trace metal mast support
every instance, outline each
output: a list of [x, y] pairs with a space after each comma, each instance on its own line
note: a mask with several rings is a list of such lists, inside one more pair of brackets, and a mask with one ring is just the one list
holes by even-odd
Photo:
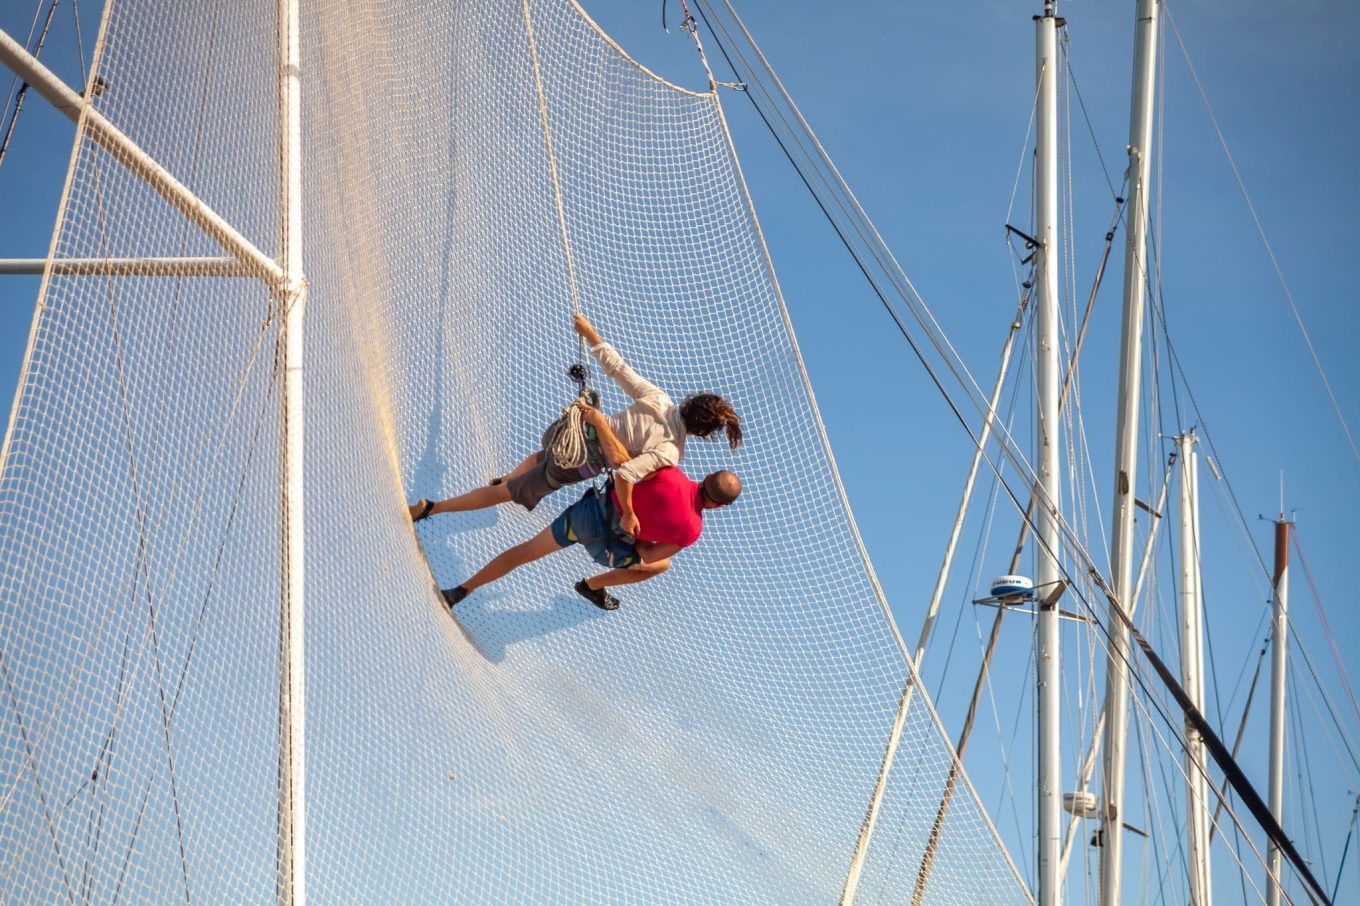
[[[1048, 1], [1042, 16], [1036, 17], [1036, 71], [1038, 103], [1036, 141], [1036, 237], [1039, 241], [1036, 276], [1038, 337], [1036, 359], [1038, 398], [1035, 516], [1038, 563], [1036, 577], [1038, 588], [1050, 589], [1061, 580], [1057, 558], [1060, 542], [1058, 516], [1060, 489], [1059, 353], [1057, 257], [1058, 184], [1057, 163], [1057, 84], [1058, 72], [1055, 7]], [[1037, 754], [1038, 906], [1056, 906], [1060, 903], [1059, 870], [1061, 837], [1060, 692], [1060, 646], [1059, 617], [1056, 599], [1042, 602], [1038, 616], [1036, 662], [1037, 676], [1038, 738]]]
[[[1285, 704], [1286, 661], [1288, 630], [1288, 547], [1292, 523], [1285, 520], [1282, 514], [1275, 527], [1274, 570], [1274, 601], [1272, 627], [1272, 685], [1269, 754], [1270, 775], [1268, 792], [1269, 810], [1278, 823], [1283, 824]], [[1267, 906], [1279, 906], [1281, 899], [1281, 851], [1272, 838], [1268, 843], [1267, 860]]]
[[1111, 548], [1111, 615], [1107, 622], [1110, 640], [1105, 699], [1107, 717], [1102, 778], [1100, 904], [1114, 906], [1120, 902], [1123, 825], [1127, 683], [1126, 664], [1129, 653], [1129, 635], [1123, 620], [1113, 609], [1130, 607], [1134, 566], [1133, 559], [1134, 483], [1137, 467], [1137, 427], [1146, 264], [1146, 234], [1157, 33], [1158, 0], [1137, 0], [1133, 92], [1130, 123], [1127, 221], [1122, 328], [1115, 450], [1116, 461]]
[[[874, 831], [887, 781], [900, 741], [907, 711], [912, 700], [924, 654], [941, 602], [981, 461], [990, 438], [1007, 374], [1016, 335], [1020, 329], [1026, 300], [1022, 300], [1005, 341], [999, 370], [965, 484], [962, 498], [915, 651], [873, 793], [860, 832], [840, 900], [841, 906], [852, 906]], [[928, 867], [940, 829], [942, 813], [933, 827], [916, 888], [914, 902], [920, 901], [928, 874]], [[958, 771], [958, 764], [952, 766], [946, 786], [951, 790]], [[956, 757], [961, 760], [962, 752], [956, 752]]]
[[86, 98], [69, 87], [31, 55], [7, 33], [0, 29], [0, 61], [33, 88], [60, 112], [82, 127], [87, 136], [102, 147], [231, 254], [249, 274], [256, 275], [273, 287], [283, 278], [278, 264], [255, 246], [93, 107]]
[[[1179, 518], [1182, 683], [1195, 706], [1202, 711], [1204, 706], [1202, 587], [1200, 571], [1196, 435], [1193, 430], [1176, 438], [1180, 471]], [[1203, 740], [1195, 726], [1187, 720], [1185, 728], [1185, 763], [1187, 790], [1187, 856], [1189, 880], [1189, 903], [1193, 906], [1211, 906], [1209, 851], [1208, 781]]]
[[[278, 0], [279, 261], [264, 254], [88, 103], [34, 58], [7, 33], [0, 29], [0, 63], [6, 65], [177, 209], [233, 255], [237, 266], [217, 259], [104, 260], [84, 262], [68, 271], [60, 262], [53, 264], [53, 272], [82, 273], [163, 272], [210, 276], [252, 274], [265, 281], [286, 313], [281, 341], [284, 351], [283, 467], [281, 503], [280, 716], [277, 895], [281, 903], [305, 905], [303, 626], [303, 496], [302, 323], [306, 286], [302, 271], [301, 224], [301, 134], [298, 0]], [[25, 263], [16, 272], [31, 272]]]
[[278, 870], [278, 900], [293, 906], [305, 905], [304, 640], [304, 594], [303, 323], [306, 289], [302, 267], [300, 57], [298, 0], [278, 0], [279, 256], [284, 278], [277, 300], [285, 309], [282, 343], [284, 348], [282, 546], [280, 686], [280, 756]]

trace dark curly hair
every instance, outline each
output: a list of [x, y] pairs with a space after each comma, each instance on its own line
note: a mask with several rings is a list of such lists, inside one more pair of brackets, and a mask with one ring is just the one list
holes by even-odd
[[710, 393], [700, 393], [689, 397], [680, 405], [680, 412], [688, 433], [706, 439], [720, 429], [725, 431], [730, 448], [734, 450], [739, 446], [742, 440], [742, 432], [738, 416], [732, 405], [719, 395]]

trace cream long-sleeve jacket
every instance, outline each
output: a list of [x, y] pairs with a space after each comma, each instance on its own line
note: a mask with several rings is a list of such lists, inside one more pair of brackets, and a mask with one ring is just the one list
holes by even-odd
[[610, 426], [632, 458], [615, 472], [618, 476], [636, 484], [657, 469], [678, 464], [683, 456], [686, 430], [678, 408], [667, 394], [635, 373], [609, 343], [599, 343], [590, 349], [604, 373], [614, 380], [635, 402], [619, 413], [605, 416]]

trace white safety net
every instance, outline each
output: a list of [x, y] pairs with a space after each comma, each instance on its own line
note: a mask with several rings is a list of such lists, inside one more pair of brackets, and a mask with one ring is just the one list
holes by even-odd
[[[570, 2], [315, 2], [303, 3], [306, 524], [306, 878], [308, 895], [323, 902], [832, 903], [839, 898], [910, 668], [858, 541], [714, 96], [675, 89], [629, 60]], [[279, 297], [255, 277], [159, 276], [49, 276], [42, 292], [0, 478], [0, 901], [261, 902], [277, 897], [282, 397]], [[691, 439], [683, 467], [692, 477], [731, 467], [746, 485], [736, 506], [707, 514], [704, 537], [661, 578], [620, 589], [621, 610], [605, 614], [573, 593], [572, 583], [596, 570], [579, 548], [552, 555], [478, 591], [451, 614], [436, 593], [547, 525], [580, 491], [563, 489], [530, 514], [514, 506], [409, 524], [405, 502], [471, 490], [519, 462], [574, 392], [564, 370], [579, 354], [570, 319], [576, 304], [637, 370], [673, 395], [720, 391], [738, 407], [748, 439], [739, 451]], [[277, 40], [272, 3], [110, 0], [96, 70], [108, 85], [94, 105], [258, 248], [278, 247]], [[924, 859], [952, 756], [923, 689], [914, 693], [860, 886], [861, 902], [1024, 903], [1031, 900], [964, 777], [928, 861]], [[223, 256], [222, 248], [91, 140], [77, 142], [55, 257]], [[626, 404], [621, 391], [595, 372], [608, 411]]]

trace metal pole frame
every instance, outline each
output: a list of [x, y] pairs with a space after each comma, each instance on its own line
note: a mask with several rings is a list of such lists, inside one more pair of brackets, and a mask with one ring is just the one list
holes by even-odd
[[[1270, 719], [1268, 804], [1270, 812], [1282, 826], [1283, 821], [1286, 690], [1288, 623], [1288, 550], [1292, 523], [1282, 517], [1275, 525], [1274, 542], [1274, 585], [1272, 625], [1272, 687]], [[1279, 906], [1281, 899], [1282, 848], [1272, 839], [1267, 842], [1267, 906]]]
[[[37, 272], [78, 274], [255, 276], [266, 283], [286, 313], [282, 337], [284, 377], [281, 511], [280, 764], [277, 894], [280, 903], [305, 904], [305, 881], [303, 604], [304, 600], [302, 322], [307, 288], [302, 269], [300, 63], [298, 0], [278, 0], [279, 184], [280, 223], [279, 262], [266, 255], [32, 55], [6, 32], [0, 29], [0, 60], [96, 142], [232, 255], [232, 259], [97, 259], [55, 260]], [[33, 273], [33, 261], [8, 262], [7, 273]]]
[[283, 284], [284, 270], [276, 261], [261, 251], [145, 152], [130, 138], [110, 122], [81, 96], [66, 85], [5, 32], [0, 29], [0, 60], [62, 113], [80, 126], [89, 137], [146, 182], [154, 190], [229, 252], [253, 273], [272, 286]]
[[278, 0], [279, 186], [279, 254], [283, 267], [284, 340], [283, 449], [281, 650], [280, 803], [279, 902], [300, 906], [306, 903], [305, 838], [305, 756], [304, 617], [305, 589], [303, 349], [303, 320], [307, 291], [302, 268], [300, 23], [299, 0]]
[[0, 259], [0, 276], [23, 275], [39, 276], [49, 272], [55, 275], [150, 277], [179, 277], [204, 276], [253, 278], [251, 270], [236, 258], [216, 257], [108, 257], [104, 258]]
[[[906, 681], [875, 785], [858, 838], [840, 900], [841, 906], [851, 906], [856, 895], [860, 877], [877, 821], [890, 770], [896, 754], [905, 720], [917, 683], [926, 645], [939, 609], [981, 461], [990, 438], [1008, 371], [1015, 338], [1020, 328], [1028, 299], [1027, 294], [1019, 304], [1005, 341], [997, 376], [966, 481], [963, 493], [912, 661], [912, 669]], [[913, 901], [919, 901], [929, 869], [924, 867], [919, 877]], [[957, 775], [961, 752], [956, 752], [949, 776], [950, 790]], [[927, 849], [927, 860], [938, 837], [939, 821], [933, 827]]]
[[[1059, 23], [1052, 2], [1047, 2], [1042, 16], [1036, 17], [1036, 71], [1038, 106], [1036, 121], [1036, 255], [1037, 339], [1036, 362], [1038, 397], [1035, 444], [1038, 487], [1035, 494], [1035, 533], [1039, 548], [1036, 582], [1040, 588], [1052, 588], [1063, 579], [1056, 556], [1061, 547], [1059, 505], [1061, 490], [1059, 384], [1063, 373], [1059, 363], [1058, 222], [1058, 133], [1057, 82], [1059, 73], [1056, 32]], [[1040, 603], [1036, 644], [1036, 694], [1038, 714], [1037, 769], [1037, 890], [1039, 906], [1056, 906], [1062, 902], [1059, 873], [1061, 837], [1060, 686], [1060, 620], [1056, 601], [1047, 599]]]
[[[1200, 549], [1196, 434], [1192, 430], [1175, 438], [1179, 453], [1179, 526], [1182, 683], [1193, 704], [1204, 710], [1202, 584], [1200, 570]], [[1187, 722], [1185, 726], [1185, 763], [1187, 810], [1187, 863], [1190, 906], [1211, 906], [1212, 892], [1209, 858], [1209, 826], [1207, 772], [1203, 741], [1196, 727]]]
[[[1148, 188], [1153, 117], [1158, 0], [1138, 0], [1130, 123], [1128, 196], [1122, 327], [1115, 449], [1115, 475], [1110, 546], [1111, 586], [1118, 603], [1131, 601], [1140, 384], [1139, 377], [1142, 355], [1143, 306], [1146, 280], [1146, 229], [1149, 201]], [[1101, 906], [1117, 906], [1120, 900], [1124, 818], [1125, 756], [1124, 742], [1127, 721], [1129, 634], [1112, 601], [1108, 621], [1110, 644], [1106, 674], [1105, 704], [1107, 716], [1102, 774], [1100, 889]]]

